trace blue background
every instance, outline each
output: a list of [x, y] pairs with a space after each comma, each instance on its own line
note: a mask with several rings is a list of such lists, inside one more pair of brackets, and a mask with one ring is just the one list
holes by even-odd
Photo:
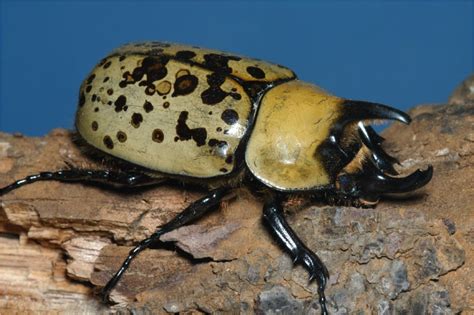
[[19, 132], [29, 135], [41, 135], [56, 127], [72, 128], [79, 86], [94, 65], [113, 48], [128, 41], [159, 40], [185, 43], [223, 50], [276, 62], [292, 68], [302, 80], [313, 82], [338, 96], [382, 102], [403, 109], [422, 103], [444, 103], [454, 88], [473, 71], [473, 1], [425, 1], [421, 2], [351, 1], [322, 2], [274, 1], [168, 1], [145, 2], [141, 1], [12, 1], [2, 0], [1, 5], [1, 48], [0, 131]]

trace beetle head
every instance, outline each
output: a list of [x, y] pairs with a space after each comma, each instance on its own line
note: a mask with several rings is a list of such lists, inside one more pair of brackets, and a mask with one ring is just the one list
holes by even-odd
[[399, 162], [383, 150], [381, 144], [384, 139], [380, 136], [369, 126], [364, 125], [369, 121], [378, 120], [396, 120], [409, 125], [411, 118], [406, 113], [381, 104], [359, 101], [351, 101], [347, 100], [342, 103], [342, 113], [332, 127], [328, 139], [319, 146], [317, 152], [325, 163], [329, 173], [334, 176], [335, 187], [338, 193], [356, 198], [363, 204], [367, 205], [376, 203], [381, 195], [389, 193], [402, 193], [412, 191], [421, 187], [428, 183], [431, 179], [433, 170], [431, 166], [424, 170], [418, 170], [405, 177], [400, 177], [392, 165]]

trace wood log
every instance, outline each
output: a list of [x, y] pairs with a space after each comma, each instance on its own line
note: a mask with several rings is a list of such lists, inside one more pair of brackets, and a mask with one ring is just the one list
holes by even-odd
[[[316, 284], [308, 282], [308, 275], [301, 266], [294, 267], [290, 258], [273, 240], [261, 220], [262, 204], [246, 187], [237, 189], [234, 198], [223, 202], [220, 209], [189, 225], [163, 236], [161, 244], [140, 254], [111, 295], [112, 303], [103, 303], [97, 293], [121, 264], [130, 248], [205, 193], [197, 189], [165, 184], [154, 187], [129, 190], [113, 190], [101, 186], [76, 183], [38, 182], [10, 192], [0, 198], [0, 313], [96, 313], [117, 311], [136, 313], [274, 313], [319, 314]], [[326, 263], [331, 275], [326, 291], [330, 314], [390, 314], [395, 313], [426, 314], [474, 313], [474, 217], [473, 213], [474, 143], [474, 103], [443, 106], [421, 106], [410, 111], [414, 122], [409, 126], [395, 124], [384, 132], [385, 148], [400, 159], [399, 171], [404, 174], [431, 163], [435, 170], [433, 181], [423, 189], [409, 196], [385, 198], [374, 210], [310, 204], [303, 200], [292, 200], [285, 205], [290, 223], [305, 242]], [[56, 129], [44, 137], [36, 138], [0, 133], [0, 186], [37, 172], [64, 169], [69, 164], [85, 168], [100, 168], [104, 166], [90, 159], [73, 144], [70, 131]]]

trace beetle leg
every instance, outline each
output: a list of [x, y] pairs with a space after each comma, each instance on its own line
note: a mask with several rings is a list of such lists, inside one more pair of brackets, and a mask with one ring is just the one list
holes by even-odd
[[328, 270], [318, 256], [304, 245], [304, 244], [289, 225], [284, 217], [281, 204], [281, 200], [275, 198], [269, 202], [265, 204], [263, 212], [263, 217], [268, 224], [272, 232], [277, 238], [278, 240], [291, 255], [295, 263], [299, 263], [303, 264], [310, 274], [310, 281], [316, 279], [318, 283], [319, 302], [321, 307], [321, 314], [327, 314], [326, 300], [324, 292], [327, 280], [329, 276]]
[[106, 300], [111, 290], [113, 289], [129, 266], [132, 260], [142, 251], [157, 241], [161, 235], [176, 229], [200, 217], [208, 211], [218, 205], [219, 203], [225, 196], [230, 189], [226, 187], [222, 187], [211, 191], [207, 196], [206, 196], [194, 202], [170, 221], [162, 226], [149, 237], [141, 241], [136, 247], [131, 250], [119, 269], [103, 288], [102, 292], [104, 300]]
[[123, 187], [121, 186], [134, 187], [154, 184], [162, 181], [162, 179], [150, 177], [150, 176], [136, 172], [122, 172], [107, 170], [97, 170], [75, 169], [70, 170], [62, 170], [54, 172], [44, 172], [37, 174], [28, 176], [0, 189], [0, 195], [1, 195], [25, 185], [33, 183], [37, 181], [49, 181], [72, 182], [91, 182], [102, 183], [114, 186]]

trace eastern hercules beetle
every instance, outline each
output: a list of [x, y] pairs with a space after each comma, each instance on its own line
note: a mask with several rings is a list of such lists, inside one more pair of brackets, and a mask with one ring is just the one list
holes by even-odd
[[327, 314], [324, 290], [329, 274], [321, 259], [303, 244], [285, 220], [281, 204], [288, 196], [306, 194], [329, 202], [359, 206], [376, 204], [382, 194], [408, 192], [424, 186], [432, 177], [432, 167], [414, 172], [406, 177], [394, 177], [397, 173], [392, 165], [397, 162], [380, 147], [383, 140], [367, 123], [374, 120], [396, 120], [409, 124], [410, 116], [398, 110], [381, 104], [345, 99], [333, 96], [314, 85], [299, 81], [291, 70], [282, 66], [218, 51], [183, 45], [158, 42], [147, 42], [125, 45], [117, 49], [99, 63], [81, 86], [75, 126], [82, 140], [95, 150], [136, 167], [133, 171], [71, 169], [29, 176], [1, 189], [0, 196], [25, 184], [41, 180], [98, 182], [127, 187], [156, 184], [167, 179], [198, 183], [209, 189], [209, 194], [193, 203], [180, 214], [137, 245], [129, 254], [122, 266], [102, 290], [106, 297], [111, 291], [136, 255], [158, 240], [160, 236], [201, 216], [209, 209], [219, 204], [222, 198], [233, 188], [244, 183], [258, 184], [264, 200], [263, 217], [277, 239], [291, 255], [295, 262], [303, 264], [310, 274], [318, 283], [319, 300], [323, 314]]

